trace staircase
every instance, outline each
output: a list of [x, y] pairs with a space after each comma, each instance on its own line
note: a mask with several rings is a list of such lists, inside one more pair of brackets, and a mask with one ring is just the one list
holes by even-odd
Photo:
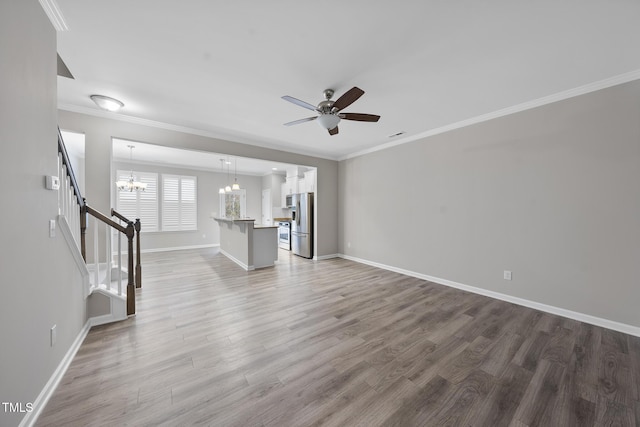
[[96, 271], [96, 266], [92, 265], [88, 266], [89, 276], [89, 285], [90, 289], [88, 298], [93, 309], [90, 317], [92, 326], [128, 319], [127, 310], [127, 300], [126, 295], [122, 291], [122, 280], [127, 278], [127, 270], [101, 264]]
[[[92, 208], [81, 195], [64, 144], [61, 133], [58, 131], [58, 174], [60, 181], [58, 192], [59, 212], [58, 219], [59, 227], [83, 277], [88, 316], [92, 326], [123, 320], [135, 314], [135, 300], [136, 288], [141, 288], [140, 235], [141, 225], [139, 219], [133, 222], [111, 208], [111, 218]], [[122, 265], [123, 254], [122, 245], [123, 235], [127, 239], [126, 268]], [[134, 270], [134, 237], [136, 241], [136, 265]], [[87, 240], [92, 241], [91, 250], [87, 254]], [[117, 246], [117, 250], [113, 251], [112, 246]]]

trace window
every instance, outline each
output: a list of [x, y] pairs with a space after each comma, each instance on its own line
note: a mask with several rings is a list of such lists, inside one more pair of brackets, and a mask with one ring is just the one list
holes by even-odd
[[197, 230], [197, 181], [195, 176], [162, 175], [162, 231]]
[[135, 179], [148, 185], [145, 191], [117, 191], [117, 211], [134, 222], [137, 217], [141, 220], [142, 231], [158, 231], [158, 190], [157, 192], [158, 176], [156, 173], [152, 173], [118, 170], [117, 173], [117, 180], [128, 181], [132, 172]]
[[220, 212], [224, 218], [232, 218], [237, 219], [246, 217], [246, 189], [241, 189], [239, 190], [234, 190], [230, 193], [220, 194]]

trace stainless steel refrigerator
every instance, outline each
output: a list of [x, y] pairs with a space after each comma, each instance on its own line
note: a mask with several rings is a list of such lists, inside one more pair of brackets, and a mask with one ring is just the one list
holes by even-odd
[[307, 258], [313, 258], [313, 231], [314, 193], [300, 193], [293, 195], [292, 221], [291, 228], [291, 247], [294, 254]]

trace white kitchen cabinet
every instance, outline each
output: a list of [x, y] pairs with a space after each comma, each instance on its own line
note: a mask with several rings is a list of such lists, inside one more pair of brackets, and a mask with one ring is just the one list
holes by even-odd
[[315, 193], [316, 191], [316, 170], [309, 170], [304, 173], [304, 178], [305, 192], [311, 192]]
[[270, 182], [271, 182], [271, 188], [272, 208], [280, 208], [283, 206], [281, 202], [282, 198], [282, 184], [284, 180], [284, 177], [278, 175], [272, 174]]
[[287, 177], [285, 182], [281, 186], [281, 203], [282, 207], [286, 207], [286, 196], [289, 195], [299, 193], [299, 185], [297, 176], [293, 176], [291, 177]]
[[298, 177], [296, 176], [286, 177], [286, 183], [288, 187], [288, 194], [296, 194], [300, 192], [298, 188]]
[[298, 192], [300, 193], [304, 193], [308, 191], [306, 188], [306, 183], [304, 178], [300, 178], [299, 180], [298, 178]]
[[286, 208], [286, 197], [289, 193], [288, 192], [288, 187], [286, 183], [286, 182], [281, 184], [281, 206], [282, 208]]

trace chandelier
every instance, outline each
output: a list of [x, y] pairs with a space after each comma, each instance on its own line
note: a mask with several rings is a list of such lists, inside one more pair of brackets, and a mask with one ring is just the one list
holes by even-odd
[[[134, 180], [133, 170], [131, 170], [128, 180], [119, 180], [115, 183], [119, 191], [127, 191], [131, 192], [136, 191], [145, 191], [148, 184], [137, 181]], [[130, 161], [132, 161], [132, 151], [135, 146], [131, 145], [126, 146], [130, 149]]]

